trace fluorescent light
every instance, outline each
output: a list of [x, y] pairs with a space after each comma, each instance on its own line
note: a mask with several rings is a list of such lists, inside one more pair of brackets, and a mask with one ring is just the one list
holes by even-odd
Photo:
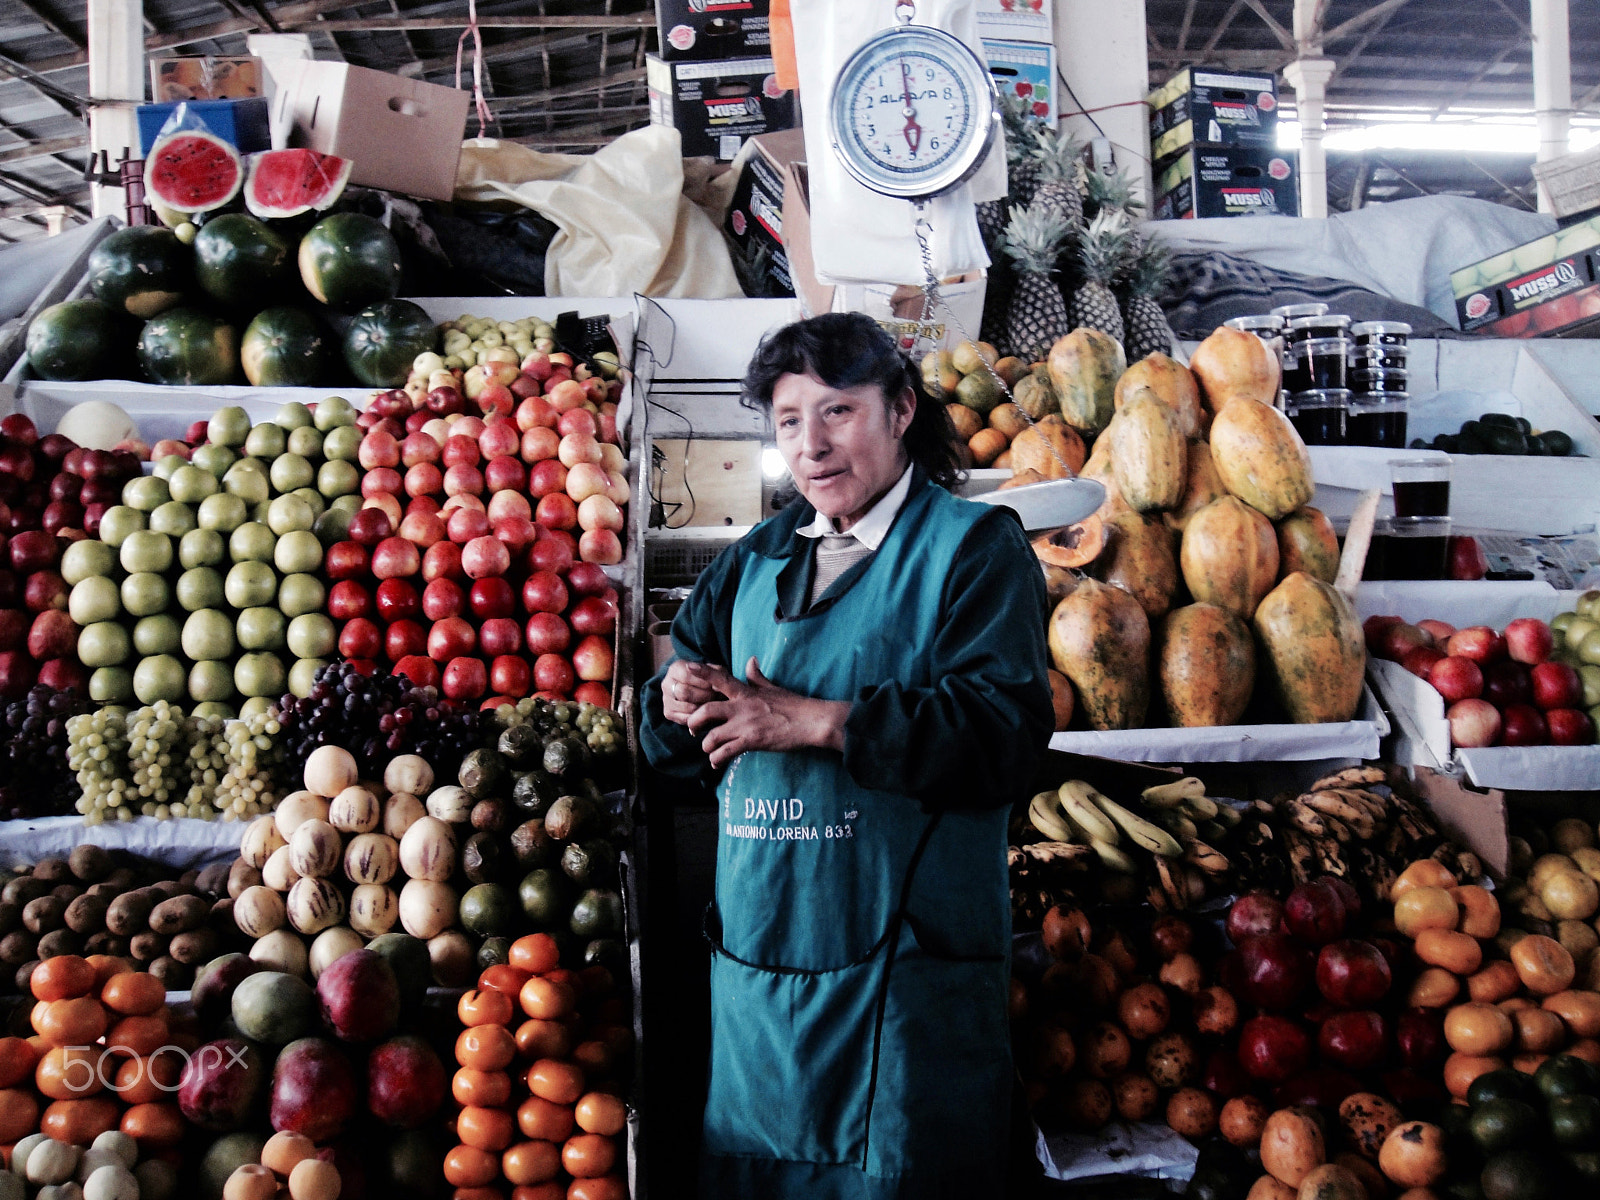
[[780, 452], [774, 448], [763, 448], [761, 455], [761, 469], [764, 477], [773, 480], [781, 479], [787, 473], [787, 467]]
[[[1538, 148], [1538, 131], [1532, 117], [1478, 115], [1470, 118], [1446, 118], [1436, 121], [1395, 119], [1356, 127], [1332, 128], [1325, 133], [1324, 146], [1329, 152], [1398, 149], [1523, 153], [1534, 154]], [[1574, 123], [1569, 135], [1569, 148], [1575, 153], [1600, 145], [1600, 123]], [[1295, 120], [1279, 122], [1277, 143], [1280, 150], [1296, 150], [1300, 143], [1300, 124]]]

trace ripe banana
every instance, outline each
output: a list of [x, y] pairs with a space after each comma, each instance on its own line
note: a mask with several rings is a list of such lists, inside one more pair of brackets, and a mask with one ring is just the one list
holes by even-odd
[[1092, 787], [1080, 780], [1070, 780], [1059, 786], [1058, 795], [1062, 811], [1091, 838], [1115, 846], [1120, 842], [1120, 836], [1117, 825], [1096, 805], [1102, 798]]
[[1078, 839], [1069, 823], [1064, 820], [1058, 807], [1056, 793], [1047, 791], [1034, 795], [1029, 806], [1029, 820], [1035, 830], [1051, 841], [1070, 843]]
[[1160, 823], [1170, 832], [1181, 841], [1186, 837], [1191, 838], [1198, 836], [1200, 830], [1194, 821], [1180, 812], [1174, 811], [1168, 811], [1161, 814]]
[[1225, 828], [1230, 829], [1238, 826], [1242, 820], [1242, 812], [1227, 805], [1218, 805], [1218, 810], [1214, 820]]
[[1193, 818], [1207, 820], [1215, 818], [1220, 806], [1213, 800], [1205, 796], [1185, 798], [1179, 808]]
[[1097, 792], [1092, 794], [1095, 804], [1140, 847], [1163, 857], [1174, 858], [1181, 856], [1183, 848], [1168, 832]]
[[1103, 841], [1095, 840], [1090, 843], [1100, 858], [1103, 865], [1112, 870], [1127, 874], [1136, 874], [1139, 868], [1133, 857], [1120, 847]]
[[1185, 800], [1205, 797], [1205, 784], [1196, 777], [1184, 777], [1172, 783], [1153, 786], [1143, 790], [1142, 799], [1152, 807], [1162, 809], [1175, 807]]

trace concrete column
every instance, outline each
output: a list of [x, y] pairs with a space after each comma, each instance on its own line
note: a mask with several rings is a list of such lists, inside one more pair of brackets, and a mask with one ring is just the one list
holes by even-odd
[[[1568, 14], [1568, 0], [1531, 0], [1532, 58], [1535, 108], [1539, 139], [1537, 158], [1540, 162], [1569, 154], [1569, 123], [1572, 106], [1571, 71]], [[1545, 212], [1552, 211], [1544, 185], [1539, 186], [1539, 210]]]
[[1070, 118], [1066, 123], [1085, 143], [1103, 133], [1112, 144], [1117, 163], [1133, 180], [1137, 192], [1148, 201], [1151, 192], [1150, 147], [1148, 111], [1143, 102], [1150, 88], [1144, 3], [1087, 4], [1074, 0], [1058, 0], [1054, 7], [1055, 44], [1059, 69], [1071, 87], [1071, 93], [1056, 79], [1057, 112], [1096, 109], [1091, 115]]
[[1284, 67], [1284, 77], [1296, 94], [1296, 108], [1301, 130], [1300, 167], [1300, 213], [1303, 218], [1324, 218], [1328, 215], [1326, 158], [1324, 148], [1326, 87], [1336, 68], [1333, 60], [1318, 58], [1300, 58]]
[[[92, 109], [90, 121], [90, 145], [92, 151], [106, 150], [110, 168], [114, 172], [124, 152], [139, 157], [137, 124], [132, 105], [142, 102], [145, 96], [145, 67], [141, 0], [88, 0], [87, 17], [90, 98], [97, 101], [128, 101], [127, 105], [99, 106]], [[94, 215], [124, 215], [123, 189], [96, 184], [91, 190]]]

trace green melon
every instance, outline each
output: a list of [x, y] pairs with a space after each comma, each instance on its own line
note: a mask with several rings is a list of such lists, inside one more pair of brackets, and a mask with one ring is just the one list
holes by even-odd
[[298, 254], [299, 271], [304, 285], [316, 299], [338, 309], [353, 310], [397, 296], [400, 287], [401, 257], [397, 243], [380, 221], [360, 213], [337, 213], [319, 220], [301, 239]]
[[240, 352], [241, 362], [247, 381], [256, 386], [307, 386], [329, 382], [331, 353], [329, 341], [314, 314], [293, 307], [282, 306], [262, 309], [244, 330]]
[[113, 375], [125, 351], [127, 331], [114, 310], [100, 300], [91, 297], [61, 302], [41, 310], [29, 325], [26, 340], [26, 352], [31, 370], [42, 379], [58, 381], [78, 381], [108, 378]]
[[421, 307], [409, 301], [390, 299], [368, 306], [356, 315], [347, 329], [344, 342], [344, 359], [358, 382], [370, 387], [392, 388], [404, 385], [416, 356], [436, 349], [438, 336], [434, 322]]
[[162, 384], [216, 386], [234, 382], [239, 368], [239, 342], [237, 330], [221, 318], [196, 309], [180, 307], [168, 310], [147, 322], [138, 340], [139, 364], [153, 381]]
[[162, 226], [132, 226], [115, 231], [98, 244], [89, 257], [87, 268], [88, 286], [93, 295], [113, 309], [145, 320], [178, 304], [193, 287], [193, 252], [171, 230]]
[[228, 213], [213, 218], [200, 227], [193, 244], [196, 281], [207, 296], [230, 308], [255, 308], [281, 294], [293, 278], [291, 246], [282, 236], [252, 216], [239, 213]]

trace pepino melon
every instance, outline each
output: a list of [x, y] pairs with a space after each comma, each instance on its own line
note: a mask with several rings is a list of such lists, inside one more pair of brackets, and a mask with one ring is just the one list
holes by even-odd
[[92, 251], [87, 264], [87, 284], [93, 295], [113, 309], [144, 320], [179, 303], [193, 286], [193, 252], [169, 229], [162, 226], [130, 226], [111, 233]]
[[394, 298], [399, 292], [402, 265], [399, 248], [390, 232], [377, 219], [358, 213], [337, 213], [321, 219], [302, 238], [298, 253], [298, 265], [304, 285], [316, 299], [337, 309], [352, 310]]
[[259, 386], [306, 386], [329, 382], [331, 345], [320, 324], [311, 313], [288, 305], [263, 309], [248, 325], [241, 340], [240, 355], [242, 368], [249, 383]]
[[214, 218], [201, 227], [194, 241], [195, 275], [200, 287], [210, 298], [231, 309], [256, 308], [280, 295], [293, 277], [290, 243], [256, 218], [240, 213], [229, 213]]
[[124, 353], [128, 333], [117, 313], [99, 299], [85, 297], [56, 304], [41, 310], [29, 325], [26, 340], [26, 352], [30, 368], [40, 378], [57, 381], [80, 381], [113, 377]]
[[239, 365], [238, 336], [234, 327], [215, 315], [195, 309], [181, 307], [168, 310], [146, 323], [138, 341], [139, 363], [151, 379], [159, 384], [216, 386], [234, 383]]
[[244, 171], [238, 152], [231, 144], [209, 133], [192, 129], [179, 131], [158, 139], [146, 157], [143, 176], [147, 196], [167, 208], [189, 214], [208, 212], [226, 205], [238, 194], [243, 181]]
[[245, 204], [252, 214], [264, 220], [291, 218], [310, 211], [324, 211], [338, 200], [347, 185], [353, 164], [350, 160], [301, 148], [289, 148], [250, 155], [244, 191]]

